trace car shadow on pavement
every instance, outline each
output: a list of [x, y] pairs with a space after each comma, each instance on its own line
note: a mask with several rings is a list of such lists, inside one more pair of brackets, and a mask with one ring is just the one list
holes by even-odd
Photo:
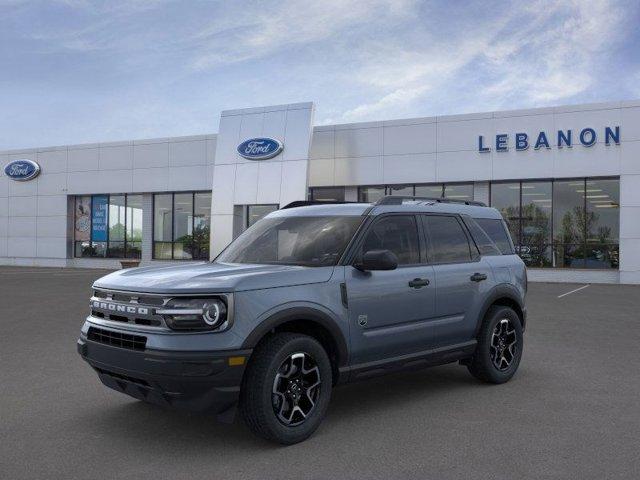
[[[245, 427], [238, 413], [233, 424], [225, 424], [217, 421], [215, 415], [186, 412], [149, 404], [132, 399], [124, 398], [112, 407], [94, 411], [78, 420], [89, 423], [92, 429], [116, 441], [131, 440], [144, 443], [148, 449], [167, 448], [167, 441], [177, 450], [187, 450], [193, 454], [199, 451], [210, 452], [212, 448], [261, 450], [279, 447], [256, 437]], [[465, 368], [449, 366], [387, 375], [357, 382], [335, 388], [326, 421], [321, 427], [322, 436], [331, 435], [344, 419], [363, 423], [363, 429], [371, 424], [371, 419], [383, 415], [397, 414], [405, 407], [410, 408], [423, 405], [434, 397], [453, 394], [457, 391], [485, 387], [467, 373]], [[410, 428], [412, 423], [409, 416], [399, 414], [399, 418], [404, 418]]]

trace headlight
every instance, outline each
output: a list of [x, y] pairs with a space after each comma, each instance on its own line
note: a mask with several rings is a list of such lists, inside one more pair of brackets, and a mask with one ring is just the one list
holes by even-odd
[[158, 309], [156, 313], [162, 315], [170, 328], [176, 330], [220, 330], [225, 328], [228, 324], [228, 310], [227, 305], [224, 300], [220, 298], [200, 299], [191, 299], [173, 298], [162, 309]]

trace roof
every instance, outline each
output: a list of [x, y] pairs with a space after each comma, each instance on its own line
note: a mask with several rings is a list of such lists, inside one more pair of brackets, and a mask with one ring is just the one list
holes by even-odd
[[466, 214], [475, 218], [489, 218], [502, 219], [501, 215], [495, 208], [475, 205], [467, 205], [460, 203], [444, 203], [426, 201], [408, 202], [400, 204], [345, 203], [322, 204], [288, 208], [275, 211], [268, 215], [271, 218], [289, 216], [358, 216], [366, 214], [375, 215], [398, 212], [431, 213], [443, 213]]

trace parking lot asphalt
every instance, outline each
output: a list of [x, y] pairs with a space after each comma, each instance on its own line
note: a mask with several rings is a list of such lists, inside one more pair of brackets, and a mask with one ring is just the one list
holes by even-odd
[[91, 282], [106, 271], [0, 267], [0, 478], [13, 479], [304, 479], [578, 479], [639, 478], [640, 461], [640, 286], [594, 285], [557, 298], [583, 285], [531, 283], [528, 297], [529, 319], [521, 368], [512, 381], [500, 386], [482, 385], [456, 364], [378, 378], [335, 388], [327, 418], [311, 440], [289, 447], [275, 446], [253, 436], [238, 419], [234, 425], [219, 424], [210, 416], [184, 413], [152, 406], [107, 389], [76, 353], [75, 341], [87, 310]]

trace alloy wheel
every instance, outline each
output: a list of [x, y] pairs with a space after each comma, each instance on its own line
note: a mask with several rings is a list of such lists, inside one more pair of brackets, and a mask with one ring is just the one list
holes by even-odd
[[314, 409], [319, 398], [321, 385], [320, 371], [313, 357], [307, 353], [298, 352], [291, 355], [283, 361], [277, 372], [273, 383], [272, 396], [272, 406], [280, 422], [287, 426], [295, 426], [304, 422]]
[[515, 328], [509, 319], [504, 318], [497, 323], [492, 333], [490, 349], [490, 355], [493, 365], [500, 371], [507, 370], [511, 365], [517, 354], [517, 336]]

